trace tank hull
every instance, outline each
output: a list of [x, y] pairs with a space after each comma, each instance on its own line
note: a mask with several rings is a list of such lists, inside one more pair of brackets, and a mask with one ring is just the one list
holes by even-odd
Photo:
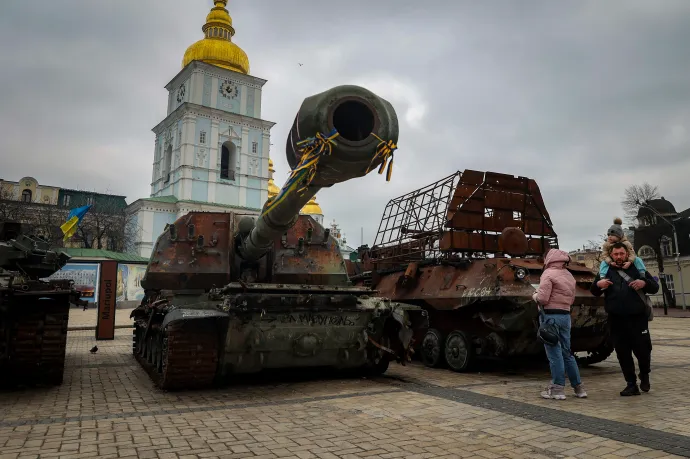
[[392, 359], [404, 363], [411, 359], [413, 329], [427, 326], [424, 312], [419, 308], [366, 297], [367, 290], [349, 289], [335, 289], [329, 292], [323, 288], [304, 286], [253, 285], [246, 287], [249, 291], [204, 295], [176, 295], [171, 298], [156, 298], [140, 308], [135, 321], [133, 353], [158, 386], [168, 390], [212, 387], [225, 383], [235, 375], [250, 374], [272, 369], [292, 369], [326, 367], [342, 370], [356, 369], [371, 374], [383, 373]]
[[43, 385], [60, 385], [63, 380], [70, 302], [73, 296], [70, 285], [63, 282], [41, 282], [33, 281], [26, 284], [15, 284], [12, 288], [0, 287], [0, 372], [3, 376], [0, 383], [4, 387]]
[[[537, 340], [538, 308], [532, 297], [544, 266], [538, 259], [515, 259], [498, 257], [478, 260], [459, 260], [422, 266], [414, 264], [374, 275], [353, 276], [353, 281], [360, 285], [374, 283], [378, 294], [392, 300], [422, 307], [428, 312], [429, 329], [416, 331], [415, 339], [418, 344], [418, 354], [424, 363], [430, 366], [448, 365], [452, 370], [465, 371], [471, 369], [477, 358], [491, 358], [538, 357], [544, 354], [543, 344]], [[608, 319], [602, 299], [592, 296], [588, 289], [595, 276], [587, 267], [574, 264], [568, 267], [577, 281], [575, 302], [571, 309], [572, 329], [571, 350], [582, 364], [590, 364], [604, 360], [614, 351], [609, 338]]]

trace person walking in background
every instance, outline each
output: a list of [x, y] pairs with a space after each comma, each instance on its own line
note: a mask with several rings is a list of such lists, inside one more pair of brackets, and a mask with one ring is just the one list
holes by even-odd
[[553, 322], [558, 332], [558, 342], [554, 345], [544, 344], [550, 367], [552, 381], [541, 394], [542, 398], [562, 400], [566, 398], [565, 391], [565, 377], [566, 373], [577, 398], [585, 398], [587, 394], [581, 380], [576, 360], [570, 350], [571, 324], [570, 310], [575, 298], [576, 281], [566, 267], [570, 260], [568, 253], [558, 249], [550, 249], [545, 257], [544, 270], [540, 278], [539, 286], [533, 296], [534, 301], [544, 308], [544, 316], [540, 318], [540, 324], [547, 318]]
[[[611, 255], [614, 263], [605, 275], [597, 274], [590, 288], [591, 293], [597, 297], [603, 294], [605, 298], [605, 309], [608, 314], [611, 333], [616, 354], [627, 385], [619, 394], [623, 396], [640, 395], [640, 388], [647, 393], [650, 389], [650, 380], [652, 344], [648, 326], [649, 312], [643, 294], [656, 294], [660, 287], [647, 270], [643, 278], [635, 265], [622, 268], [628, 260], [627, 247], [620, 241], [612, 246]], [[640, 385], [638, 388], [633, 354], [638, 358]]]

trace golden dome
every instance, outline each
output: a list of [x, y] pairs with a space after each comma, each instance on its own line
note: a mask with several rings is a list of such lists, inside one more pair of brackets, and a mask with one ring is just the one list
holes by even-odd
[[192, 45], [185, 52], [182, 63], [183, 68], [193, 61], [198, 60], [220, 67], [245, 74], [249, 73], [249, 61], [245, 52], [231, 41], [235, 33], [229, 13], [226, 8], [228, 0], [214, 0], [215, 5], [207, 16], [206, 22], [202, 28], [205, 37]]
[[273, 162], [269, 157], [269, 164], [268, 162], [269, 170], [268, 193], [268, 199], [272, 199], [273, 197], [277, 196], [280, 191], [280, 189], [275, 183], [273, 179], [274, 169]]
[[316, 200], [314, 195], [308, 202], [301, 210], [300, 213], [307, 215], [323, 215], [323, 212]]

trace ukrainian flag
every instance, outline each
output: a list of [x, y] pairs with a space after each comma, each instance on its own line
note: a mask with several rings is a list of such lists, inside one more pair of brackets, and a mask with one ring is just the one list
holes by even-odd
[[69, 214], [66, 222], [61, 225], [61, 229], [64, 235], [63, 241], [66, 241], [75, 234], [78, 226], [87, 212], [92, 206], [91, 205], [88, 205], [73, 209], [72, 209]]

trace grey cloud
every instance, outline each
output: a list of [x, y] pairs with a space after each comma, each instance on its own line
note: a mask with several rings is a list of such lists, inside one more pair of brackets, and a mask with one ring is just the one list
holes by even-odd
[[[659, 185], [663, 195], [681, 209], [690, 206], [684, 176], [690, 168], [690, 93], [687, 81], [690, 65], [685, 46], [690, 40], [690, 3], [685, 1], [523, 1], [517, 2], [353, 0], [334, 9], [316, 1], [231, 1], [229, 6], [237, 33], [235, 40], [249, 55], [253, 74], [268, 80], [263, 97], [263, 117], [278, 123], [272, 130], [272, 156], [277, 166], [276, 180], [280, 185], [289, 171], [283, 151], [287, 131], [302, 98], [341, 83], [365, 84], [394, 103], [402, 125], [392, 182], [377, 174], [319, 192], [318, 199], [329, 221], [334, 217], [343, 227], [351, 245], [359, 244], [360, 227], [364, 227], [365, 242], [371, 243], [387, 200], [465, 168], [530, 176], [538, 182], [564, 249], [573, 249], [602, 233], [615, 215], [621, 215], [620, 198], [626, 185], [648, 181]], [[8, 180], [31, 174], [41, 182], [111, 191], [127, 195], [129, 201], [148, 195], [154, 139], [150, 129], [165, 116], [166, 93], [163, 87], [179, 70], [185, 48], [202, 37], [200, 29], [212, 1], [190, 2], [182, 0], [101, 2], [66, 0], [59, 2], [8, 2], [0, 19], [0, 55], [3, 59], [0, 150], [3, 159], [0, 176]]]

